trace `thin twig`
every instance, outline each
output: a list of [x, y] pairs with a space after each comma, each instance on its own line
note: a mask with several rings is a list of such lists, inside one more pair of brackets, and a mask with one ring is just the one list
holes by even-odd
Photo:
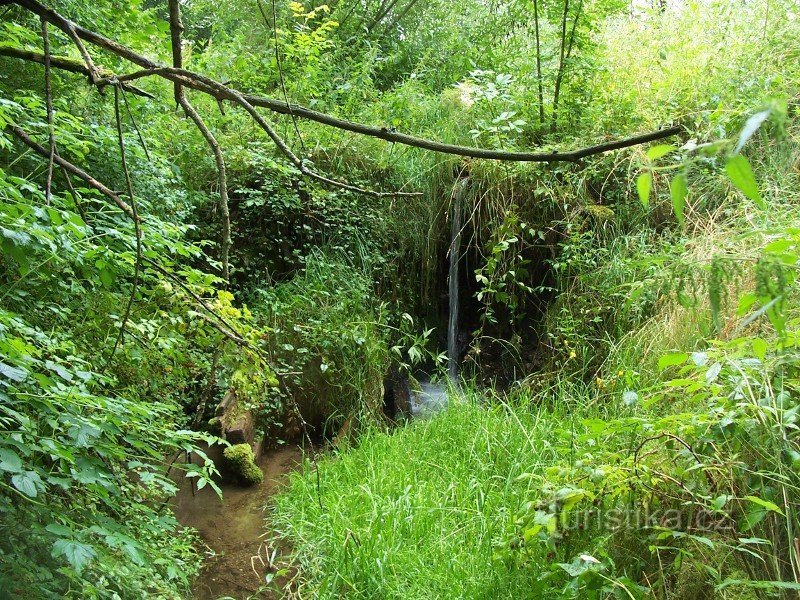
[[137, 136], [142, 147], [148, 162], [152, 162], [148, 147], [144, 138], [139, 128], [132, 111], [131, 111], [125, 91], [125, 86], [119, 86], [121, 90], [123, 102], [124, 102], [127, 114], [132, 125], [137, 134]]
[[122, 343], [126, 325], [131, 313], [132, 307], [138, 288], [142, 258], [142, 233], [131, 179], [127, 163], [122, 129], [119, 98], [121, 90], [119, 86], [114, 86], [114, 108], [118, 142], [120, 150], [122, 168], [124, 175], [133, 216], [133, 222], [135, 230], [136, 255], [132, 288], [119, 329], [118, 335], [105, 364], [104, 371], [111, 362], [118, 347]]
[[51, 64], [50, 47], [48, 31], [48, 22], [43, 18], [41, 18], [41, 30], [43, 42], [45, 72], [44, 77], [46, 105], [46, 111], [48, 127], [49, 145], [49, 155], [45, 189], [45, 201], [48, 205], [51, 203], [54, 160], [56, 149], [54, 123], [54, 117], [52, 91], [51, 74]]
[[[296, 117], [289, 102], [284, 79], [284, 76], [278, 43], [277, 13], [275, 0], [271, 0], [273, 23], [272, 27], [273, 31], [276, 64], [278, 72], [283, 98], [287, 106], [289, 106], [289, 114], [301, 149], [305, 150], [304, 144], [300, 133]], [[265, 27], [269, 27], [269, 21], [262, 4], [261, 0], [256, 0], [258, 8], [265, 23]]]
[[91, 57], [78, 34], [74, 25], [67, 21], [67, 33], [77, 47], [83, 59], [87, 69], [90, 82], [95, 85], [100, 78], [99, 73]]
[[[222, 238], [220, 246], [220, 255], [222, 266], [222, 276], [228, 286], [230, 282], [230, 271], [229, 258], [231, 242], [231, 227], [227, 188], [226, 166], [221, 148], [215, 137], [205, 123], [200, 115], [190, 103], [180, 82], [175, 81], [174, 86], [174, 96], [176, 101], [182, 108], [184, 112], [194, 123], [212, 150], [217, 168], [219, 192], [219, 207], [222, 218]], [[181, 17], [179, 0], [169, 0], [169, 7], [173, 62], [175, 68], [182, 68], [182, 43], [181, 36], [183, 29]]]

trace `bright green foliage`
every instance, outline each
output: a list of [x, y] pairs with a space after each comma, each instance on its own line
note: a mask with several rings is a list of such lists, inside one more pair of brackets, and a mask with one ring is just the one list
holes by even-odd
[[[798, 419], [797, 321], [786, 322], [788, 304], [775, 301], [792, 296], [794, 278], [761, 275], [757, 293], [744, 296], [738, 312], [750, 315], [739, 327], [747, 327], [764, 316], [773, 324], [777, 339], [751, 335], [711, 343], [705, 351], [665, 353], [658, 361], [652, 386], [640, 387], [620, 370], [617, 389], [603, 390], [598, 378], [598, 404], [589, 388], [561, 381], [532, 395], [530, 391], [514, 392], [491, 408], [476, 405], [477, 393], [470, 390], [432, 421], [414, 424], [389, 437], [377, 432], [364, 437], [359, 448], [322, 464], [320, 510], [314, 476], [298, 476], [275, 508], [281, 529], [299, 544], [298, 559], [308, 577], [307, 592], [322, 597], [382, 593], [387, 597], [478, 597], [486, 587], [513, 597], [647, 597], [653, 589], [666, 589], [668, 597], [705, 598], [726, 590], [746, 594], [747, 590], [792, 591], [800, 588], [792, 579], [793, 533], [800, 525], [796, 496], [800, 489], [800, 444], [795, 433]], [[761, 261], [779, 255], [783, 264], [796, 264], [796, 230], [788, 229], [761, 250]]]
[[414, 324], [410, 317], [397, 319], [397, 326], [389, 327], [390, 315], [387, 306], [375, 300], [364, 272], [339, 260], [335, 260], [320, 254], [313, 254], [307, 258], [304, 271], [293, 279], [269, 289], [259, 290], [253, 298], [253, 308], [258, 312], [261, 329], [270, 333], [266, 348], [274, 366], [289, 374], [282, 379], [282, 387], [275, 391], [291, 406], [298, 407], [312, 426], [334, 433], [349, 416], [369, 423], [381, 412], [383, 380], [390, 366], [390, 344], [395, 354], [394, 359], [408, 364], [420, 362], [426, 347], [426, 335], [414, 336]]
[[238, 444], [225, 448], [223, 454], [229, 469], [233, 472], [235, 477], [243, 483], [247, 485], [255, 485], [263, 482], [263, 474], [261, 470], [254, 461], [254, 456], [249, 444]]
[[[193, 533], [180, 529], [168, 510], [178, 474], [214, 487], [213, 464], [182, 465], [179, 457], [210, 437], [215, 405], [231, 389], [271, 442], [305, 434], [303, 421], [327, 436], [347, 425], [353, 448], [321, 462], [319, 485], [314, 472], [299, 475], [277, 503], [277, 523], [297, 551], [300, 590], [320, 597], [746, 598], [795, 593], [800, 577], [798, 553], [797, 310], [799, 142], [797, 96], [800, 68], [795, 0], [624, 3], [617, 0], [385, 1], [335, 3], [193, 0], [182, 2], [185, 66], [249, 92], [307, 105], [339, 117], [448, 142], [510, 150], [577, 148], [679, 123], [681, 136], [572, 163], [510, 163], [461, 159], [348, 133], [289, 115], [262, 113], [307, 167], [375, 190], [421, 191], [420, 197], [372, 198], [311, 182], [234, 104], [187, 92], [218, 141], [226, 162], [232, 238], [230, 282], [220, 280], [221, 199], [214, 157], [196, 126], [174, 110], [173, 87], [155, 77], [136, 81], [153, 99], [124, 94], [121, 133], [143, 233], [143, 259], [138, 266], [133, 225], [109, 200], [55, 168], [51, 199], [45, 196], [47, 161], [26, 149], [5, 127], [16, 123], [44, 146], [48, 140], [41, 64], [0, 56], [0, 589], [20, 597], [180, 598], [201, 566]], [[389, 433], [379, 421], [384, 378], [391, 367], [434, 369], [443, 338], [450, 203], [460, 176], [469, 176], [462, 252], [462, 331], [468, 340], [464, 393], [442, 416]], [[100, 95], [77, 75], [53, 69], [54, 129], [59, 153], [128, 199], [110, 92]], [[165, 64], [171, 60], [167, 2], [57, 0], [52, 6], [74, 20]], [[40, 20], [16, 4], [0, 10], [0, 48], [41, 52]], [[622, 510], [660, 518], [611, 530], [597, 515]], [[76, 45], [51, 25], [52, 54], [80, 61]], [[135, 67], [88, 44], [98, 66], [122, 75]], [[246, 447], [226, 450], [254, 482], [261, 475]], [[695, 526], [698, 513], [715, 525]]]

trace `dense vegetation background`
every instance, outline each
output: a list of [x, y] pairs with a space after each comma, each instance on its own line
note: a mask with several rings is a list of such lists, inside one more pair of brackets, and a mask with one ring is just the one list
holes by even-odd
[[[290, 101], [336, 117], [449, 143], [512, 151], [564, 151], [679, 124], [678, 137], [570, 162], [532, 163], [468, 159], [362, 136], [302, 118], [261, 111], [301, 163], [289, 159], [239, 105], [183, 89], [217, 142], [226, 166], [223, 194], [214, 151], [165, 78], [142, 78], [123, 86], [115, 77], [138, 70], [117, 55], [87, 44], [104, 85], [58, 66], [87, 70], [79, 47], [52, 21], [46, 31], [28, 0], [0, 6], [0, 590], [12, 597], [183, 597], [202, 563], [195, 538], [170, 515], [175, 470], [213, 487], [214, 465], [181, 464], [183, 455], [214, 436], [214, 408], [227, 390], [234, 389], [273, 440], [308, 432], [329, 435], [356, 419], [350, 440], [297, 478], [275, 504], [272, 520], [294, 547], [299, 576], [285, 593], [308, 597], [732, 598], [793, 597], [800, 588], [797, 289], [800, 185], [800, 9], [794, 0], [637, 2], [577, 0], [290, 2], [183, 0], [183, 66], [246, 93]], [[383, 380], [390, 369], [434, 371], [444, 345], [450, 210], [457, 178], [468, 174], [463, 242], [463, 382], [444, 414], [390, 431], [380, 416]], [[174, 60], [167, 0], [55, 1], [50, 8], [165, 65]], [[48, 159], [52, 133], [57, 154], [108, 187], [122, 205]], [[309, 169], [368, 190], [422, 194], [378, 196], [319, 183]], [[23, 143], [14, 126], [47, 150], [43, 156]]]

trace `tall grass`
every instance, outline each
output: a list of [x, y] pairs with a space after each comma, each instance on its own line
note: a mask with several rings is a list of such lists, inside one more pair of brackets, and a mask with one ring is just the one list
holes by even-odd
[[483, 407], [479, 396], [470, 391], [462, 400], [453, 401], [445, 412], [429, 420], [414, 423], [389, 435], [375, 431], [364, 435], [357, 448], [327, 459], [320, 465], [321, 495], [318, 500], [315, 478], [307, 473], [294, 476], [287, 492], [277, 498], [274, 521], [279, 531], [293, 541], [304, 580], [301, 597], [437, 598], [537, 597], [531, 590], [529, 572], [510, 567], [495, 558], [497, 545], [507, 544], [514, 531], [514, 514], [530, 495], [532, 482], [517, 479], [526, 472], [543, 472], [563, 456], [553, 431], [562, 426], [569, 430], [570, 419], [563, 410], [540, 411], [524, 403], [513, 408], [503, 403]]

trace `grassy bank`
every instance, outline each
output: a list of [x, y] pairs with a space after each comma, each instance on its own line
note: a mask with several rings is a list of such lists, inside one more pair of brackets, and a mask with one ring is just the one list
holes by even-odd
[[357, 449], [326, 460], [321, 467], [322, 510], [318, 505], [315, 477], [294, 477], [290, 491], [278, 499], [277, 512], [282, 528], [294, 541], [311, 596], [334, 597], [352, 593], [356, 597], [421, 598], [487, 597], [499, 592], [519, 597], [533, 597], [528, 573], [498, 564], [496, 547], [514, 534], [514, 516], [531, 492], [532, 480], [520, 481], [519, 477], [533, 468], [543, 474], [566, 450], [570, 420], [563, 412], [545, 413], [502, 404], [486, 408], [479, 406], [479, 398], [472, 394], [429, 421], [417, 422], [388, 435], [377, 432], [365, 435]]

